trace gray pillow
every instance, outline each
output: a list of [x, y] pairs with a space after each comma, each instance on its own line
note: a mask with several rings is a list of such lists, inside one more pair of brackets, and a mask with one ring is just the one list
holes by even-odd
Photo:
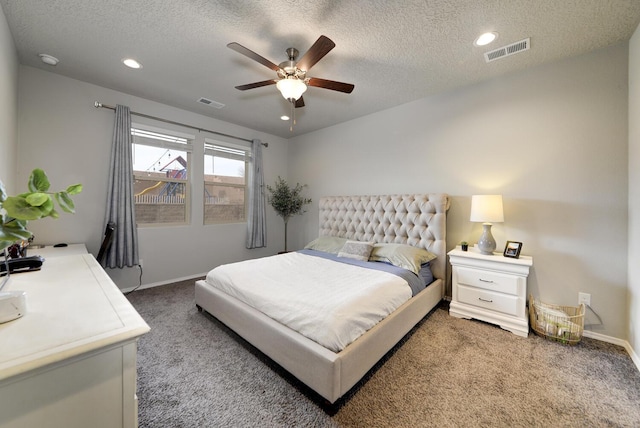
[[368, 261], [370, 255], [373, 247], [373, 242], [363, 242], [357, 241], [347, 240], [338, 254], [339, 257], [343, 257], [350, 258], [363, 261]]

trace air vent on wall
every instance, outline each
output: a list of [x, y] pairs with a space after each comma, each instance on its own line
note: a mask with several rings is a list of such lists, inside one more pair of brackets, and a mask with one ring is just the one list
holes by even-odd
[[202, 97], [198, 99], [198, 102], [218, 109], [225, 107], [225, 105], [221, 103]]
[[526, 39], [522, 40], [486, 53], [484, 55], [487, 63], [530, 49], [530, 38]]

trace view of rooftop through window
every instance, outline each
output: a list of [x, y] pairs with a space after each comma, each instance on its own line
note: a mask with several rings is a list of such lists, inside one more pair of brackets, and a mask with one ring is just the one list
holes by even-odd
[[[189, 197], [192, 147], [192, 140], [184, 137], [158, 132], [132, 127], [133, 147], [134, 190], [136, 209], [136, 216], [138, 224], [188, 224], [190, 206]], [[247, 186], [246, 170], [250, 154], [250, 149], [207, 139], [204, 148], [204, 177], [204, 192], [203, 199], [205, 224], [239, 222], [245, 221]]]
[[136, 219], [139, 224], [184, 224], [188, 222], [189, 192], [189, 170], [191, 150], [191, 143], [185, 138], [136, 128], [132, 128], [133, 145], [132, 150], [134, 177], [134, 197], [136, 208]]

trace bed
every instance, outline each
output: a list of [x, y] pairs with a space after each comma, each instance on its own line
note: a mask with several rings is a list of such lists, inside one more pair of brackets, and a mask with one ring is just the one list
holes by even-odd
[[429, 262], [434, 279], [432, 283], [402, 304], [387, 316], [342, 349], [333, 351], [275, 320], [230, 294], [212, 286], [207, 279], [197, 281], [195, 285], [195, 301], [199, 310], [204, 310], [226, 325], [329, 402], [334, 403], [347, 392], [407, 333], [440, 302], [444, 295], [446, 268], [446, 213], [449, 207], [448, 195], [443, 194], [413, 194], [409, 195], [383, 195], [322, 197], [319, 202], [319, 237], [329, 236], [364, 242], [405, 244], [424, 249], [437, 256]]

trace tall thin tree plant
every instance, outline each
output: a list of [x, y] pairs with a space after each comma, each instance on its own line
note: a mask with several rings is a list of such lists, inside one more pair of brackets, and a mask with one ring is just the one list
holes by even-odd
[[266, 186], [270, 194], [268, 196], [268, 202], [274, 209], [279, 216], [283, 218], [285, 227], [284, 232], [284, 251], [287, 252], [287, 227], [289, 219], [294, 215], [300, 215], [307, 211], [303, 207], [313, 201], [309, 198], [305, 198], [301, 193], [307, 185], [303, 185], [296, 183], [295, 187], [290, 187], [285, 180], [278, 176], [274, 187]]

